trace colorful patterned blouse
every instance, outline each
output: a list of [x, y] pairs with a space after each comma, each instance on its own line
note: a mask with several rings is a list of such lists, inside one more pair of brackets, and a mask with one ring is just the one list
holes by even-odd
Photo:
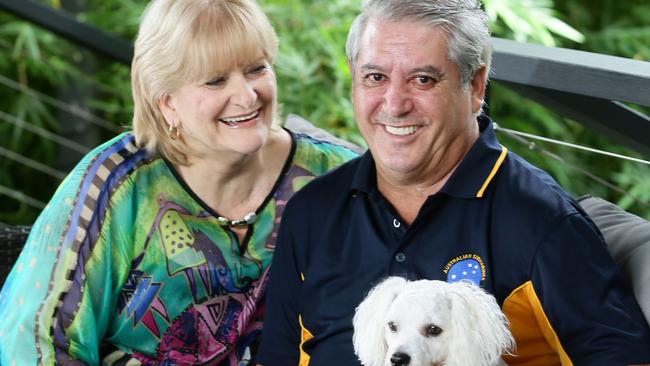
[[27, 244], [0, 293], [0, 365], [70, 364], [147, 365], [245, 365], [254, 353], [261, 327], [264, 294], [281, 215], [287, 200], [311, 179], [354, 157], [355, 153], [341, 146], [311, 138], [302, 134], [293, 134], [292, 152], [272, 193], [257, 211], [258, 218], [241, 244], [233, 232], [218, 225], [215, 214], [191, 192], [167, 162], [159, 157], [151, 157], [136, 147], [133, 135], [125, 133], [100, 146], [87, 155], [63, 182], [34, 225]]

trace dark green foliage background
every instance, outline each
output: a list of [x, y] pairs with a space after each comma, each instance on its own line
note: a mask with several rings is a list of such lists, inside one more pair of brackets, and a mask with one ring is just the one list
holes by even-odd
[[[284, 115], [295, 112], [337, 135], [359, 144], [364, 144], [355, 126], [349, 99], [350, 81], [344, 51], [347, 30], [360, 6], [360, 0], [259, 0], [276, 28], [281, 41], [280, 54], [275, 66], [279, 85], [279, 97]], [[132, 111], [128, 67], [93, 54], [49, 32], [8, 14], [0, 12], [0, 75], [55, 98], [71, 88], [93, 91], [80, 94], [73, 102], [122, 129], [128, 128]], [[521, 41], [579, 49], [648, 61], [650, 56], [650, 3], [646, 0], [603, 0], [596, 2], [589, 0], [486, 0], [485, 5], [492, 18], [494, 35]], [[551, 173], [574, 197], [588, 193], [606, 198], [643, 217], [650, 219], [650, 166], [541, 143], [535, 145], [563, 158], [562, 162], [502, 135], [501, 143]], [[632, 156], [639, 156], [615, 143], [516, 94], [496, 82], [490, 85], [489, 113], [501, 126]], [[128, 40], [134, 39], [140, 14], [148, 1], [138, 0], [76, 0], [76, 19]], [[0, 147], [19, 153], [44, 164], [66, 171], [70, 168], [61, 164], [61, 147], [28, 131], [24, 126], [12, 124], [0, 119]], [[56, 132], [62, 132], [64, 123], [60, 112], [37, 97], [0, 85], [0, 111], [16, 116], [29, 123]], [[44, 202], [48, 201], [60, 181], [26, 167], [0, 155], [0, 186], [8, 187]], [[0, 193], [0, 222], [12, 224], [31, 224], [40, 210]], [[616, 192], [587, 177], [574, 167], [578, 167], [612, 183], [626, 193]], [[70, 8], [65, 0], [41, 0], [43, 4], [57, 8]], [[555, 23], [558, 18], [585, 35], [582, 43], [571, 29]], [[115, 132], [103, 130], [97, 132], [96, 144], [113, 136]], [[647, 114], [649, 110], [634, 106]]]

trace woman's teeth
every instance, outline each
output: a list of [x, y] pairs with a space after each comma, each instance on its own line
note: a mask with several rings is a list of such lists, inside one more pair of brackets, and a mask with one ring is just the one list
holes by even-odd
[[388, 133], [395, 135], [403, 136], [412, 134], [416, 132], [417, 128], [417, 126], [416, 126], [395, 127], [391, 126], [385, 125], [385, 128]]
[[220, 121], [221, 121], [229, 125], [229, 126], [233, 126], [240, 122], [246, 121], [255, 118], [259, 115], [259, 110], [257, 110], [248, 115], [238, 117], [226, 118], [221, 118]]

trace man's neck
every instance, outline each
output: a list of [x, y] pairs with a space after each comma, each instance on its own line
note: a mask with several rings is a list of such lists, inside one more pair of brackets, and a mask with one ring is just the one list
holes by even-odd
[[477, 135], [466, 141], [451, 145], [452, 147], [444, 152], [439, 159], [434, 159], [424, 174], [417, 174], [399, 173], [388, 171], [383, 171], [380, 166], [376, 165], [377, 187], [379, 191], [394, 207], [403, 222], [409, 225], [414, 221], [427, 198], [437, 193], [442, 189], [467, 153], [478, 139]]
[[422, 206], [429, 196], [431, 196], [438, 192], [445, 184], [455, 169], [454, 166], [446, 175], [439, 179], [432, 185], [427, 184], [421, 185], [416, 184], [412, 185], [401, 185], [398, 183], [387, 180], [377, 171], [377, 188], [382, 194], [392, 205], [403, 222], [409, 225], [414, 221]]

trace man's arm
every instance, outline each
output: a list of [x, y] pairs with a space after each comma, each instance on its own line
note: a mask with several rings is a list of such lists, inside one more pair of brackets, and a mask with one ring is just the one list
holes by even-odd
[[594, 225], [576, 212], [559, 219], [540, 246], [535, 258], [531, 275], [534, 290], [541, 303], [544, 313], [557, 336], [562, 347], [574, 364], [605, 365], [650, 363], [650, 330], [629, 288], [624, 282], [600, 235]]

